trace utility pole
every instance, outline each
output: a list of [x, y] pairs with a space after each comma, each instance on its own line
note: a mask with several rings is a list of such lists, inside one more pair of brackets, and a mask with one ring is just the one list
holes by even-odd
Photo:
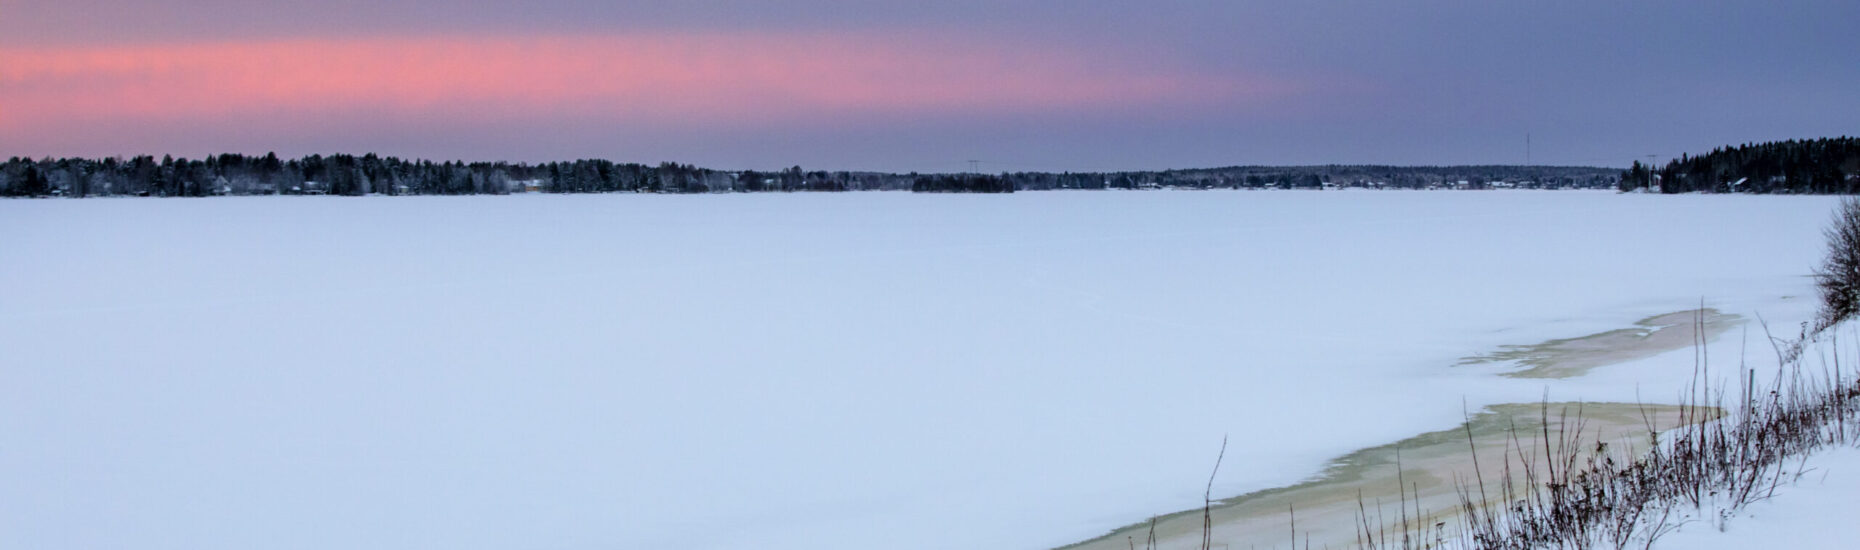
[[[1649, 191], [1652, 184], [1653, 178], [1657, 176], [1658, 171], [1655, 167], [1655, 164], [1659, 155], [1655, 154], [1649, 154], [1644, 156], [1648, 159], [1647, 170], [1649, 175], [1648, 178]], [[1661, 182], [1663, 188], [1665, 182]]]
[[[1527, 176], [1530, 178], [1531, 186], [1542, 188], [1543, 184], [1541, 174], [1534, 168], [1528, 168]], [[1533, 167], [1531, 135], [1528, 131], [1526, 134], [1525, 146], [1526, 160], [1525, 167]]]

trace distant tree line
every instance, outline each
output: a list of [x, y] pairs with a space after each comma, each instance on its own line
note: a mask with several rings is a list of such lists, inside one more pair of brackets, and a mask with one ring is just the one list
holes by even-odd
[[1215, 168], [1093, 173], [1016, 172], [1001, 175], [1018, 190], [1081, 189], [1300, 189], [1343, 188], [1407, 189], [1480, 189], [1503, 188], [1548, 189], [1613, 189], [1620, 176], [1615, 168], [1487, 165], [1474, 166], [1321, 165], [1317, 166], [1235, 166]]
[[974, 174], [939, 174], [917, 176], [913, 181], [912, 192], [950, 193], [1011, 193], [1015, 190], [1013, 185], [1006, 177]]
[[1700, 156], [1683, 155], [1657, 171], [1638, 162], [1621, 174], [1620, 189], [1624, 191], [1655, 190], [1664, 193], [1708, 192], [1713, 193], [1730, 193], [1853, 194], [1860, 190], [1860, 138], [1840, 137], [1764, 143], [1719, 148]]
[[195, 160], [169, 157], [28, 159], [15, 157], [0, 165], [0, 196], [106, 196], [115, 195], [176, 197], [283, 194], [328, 195], [453, 195], [534, 192], [563, 193], [600, 193], [623, 192], [678, 193], [794, 191], [843, 191], [911, 188], [913, 176], [871, 173], [804, 171], [798, 167], [775, 171], [722, 171], [666, 162], [656, 166], [595, 160], [533, 164], [497, 162], [439, 162], [367, 155], [314, 155], [284, 161], [273, 154], [254, 156], [227, 154]]
[[616, 193], [829, 192], [876, 190], [995, 193], [1058, 189], [1307, 189], [1353, 187], [1419, 189], [1545, 188], [1614, 188], [1622, 177], [1611, 169], [1578, 167], [1462, 166], [1442, 167], [1348, 166], [1341, 165], [1292, 167], [1241, 166], [1201, 169], [1117, 172], [1011, 172], [992, 175], [806, 171], [797, 166], [775, 171], [724, 171], [674, 163], [651, 165], [592, 159], [534, 164], [523, 163], [411, 160], [374, 155], [316, 155], [284, 160], [273, 154], [258, 156], [223, 154], [200, 159], [141, 156], [130, 158], [12, 158], [0, 165], [0, 196], [130, 196], [193, 197], [223, 195], [452, 195], [525, 193]]

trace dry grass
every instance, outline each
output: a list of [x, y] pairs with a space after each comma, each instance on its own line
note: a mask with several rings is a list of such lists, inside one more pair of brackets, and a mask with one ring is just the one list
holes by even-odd
[[[1410, 525], [1405, 497], [1397, 524], [1387, 525], [1365, 505], [1359, 519], [1359, 548], [1382, 550], [1440, 548], [1479, 550], [1646, 548], [1686, 520], [1721, 523], [1751, 503], [1768, 498], [1802, 471], [1805, 457], [1823, 448], [1860, 442], [1852, 421], [1860, 406], [1860, 384], [1839, 365], [1839, 343], [1832, 338], [1821, 348], [1830, 351], [1834, 360], [1814, 374], [1778, 353], [1781, 366], [1768, 387], [1755, 386], [1756, 372], [1740, 369], [1735, 394], [1712, 384], [1708, 363], [1701, 350], [1688, 397], [1678, 426], [1655, 434], [1643, 452], [1611, 447], [1607, 442], [1585, 439], [1582, 413], [1542, 407], [1542, 429], [1537, 433], [1511, 432], [1503, 465], [1476, 465], [1459, 487], [1460, 507], [1454, 521], [1427, 525]], [[1470, 434], [1466, 441], [1476, 460], [1478, 451]], [[1552, 422], [1564, 429], [1551, 431]]]

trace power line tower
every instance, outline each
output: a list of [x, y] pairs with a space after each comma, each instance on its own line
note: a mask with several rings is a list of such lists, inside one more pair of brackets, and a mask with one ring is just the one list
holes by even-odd
[[981, 161], [971, 159], [973, 160], [966, 160], [969, 165], [969, 172], [972, 174], [979, 174], [979, 164]]

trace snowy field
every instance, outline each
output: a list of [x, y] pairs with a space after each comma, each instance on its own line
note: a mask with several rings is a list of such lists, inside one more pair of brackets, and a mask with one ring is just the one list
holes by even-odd
[[1638, 319], [1705, 305], [1753, 319], [1712, 346], [1714, 358], [1767, 355], [1755, 315], [1788, 333], [1815, 307], [1810, 272], [1834, 198], [1622, 195], [1594, 192], [1060, 192], [989, 196], [882, 194], [0, 200], [0, 548], [272, 549], [569, 548], [1038, 550], [1077, 541], [1158, 513], [1196, 506], [1222, 435], [1232, 437], [1216, 496], [1287, 484], [1315, 473], [1331, 456], [1458, 424], [1466, 406], [1538, 400], [1671, 400], [1692, 370], [1690, 349], [1564, 381], [1499, 378], [1506, 365], [1453, 367], [1465, 355], [1630, 326]]

